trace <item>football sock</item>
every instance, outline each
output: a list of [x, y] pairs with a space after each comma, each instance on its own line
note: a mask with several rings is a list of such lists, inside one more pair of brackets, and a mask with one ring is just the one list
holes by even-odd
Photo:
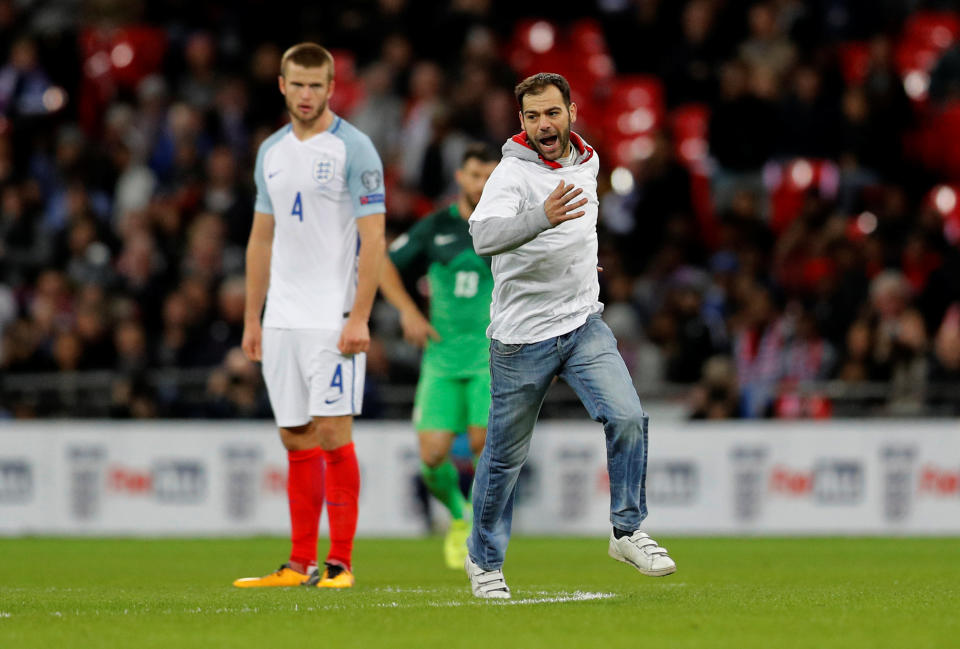
[[352, 547], [357, 525], [358, 501], [360, 486], [360, 475], [353, 442], [335, 449], [326, 451], [326, 487], [331, 546], [327, 560], [341, 564], [349, 570], [351, 565]]
[[613, 532], [615, 539], [619, 539], [623, 537], [632, 535], [634, 533], [631, 531], [625, 531], [615, 527], [613, 527]]
[[291, 568], [305, 573], [305, 568], [316, 564], [319, 521], [321, 515], [324, 496], [324, 461], [322, 448], [314, 448], [305, 450], [288, 451], [288, 473], [287, 490], [291, 524], [291, 532], [292, 547], [290, 557]]
[[433, 495], [446, 506], [454, 520], [462, 520], [464, 516], [464, 510], [466, 506], [466, 501], [460, 489], [459, 480], [459, 474], [455, 466], [448, 459], [436, 467], [429, 467], [421, 462], [421, 474], [425, 484]]

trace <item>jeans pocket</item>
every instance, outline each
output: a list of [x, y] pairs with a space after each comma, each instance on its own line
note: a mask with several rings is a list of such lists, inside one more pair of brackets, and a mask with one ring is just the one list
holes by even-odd
[[494, 339], [491, 342], [491, 351], [499, 356], [511, 356], [516, 354], [522, 350], [526, 345], [521, 343], [519, 344], [509, 344], [503, 343]]

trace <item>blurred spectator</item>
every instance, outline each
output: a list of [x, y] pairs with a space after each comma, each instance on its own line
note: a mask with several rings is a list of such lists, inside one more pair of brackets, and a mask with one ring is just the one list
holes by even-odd
[[933, 354], [930, 365], [929, 378], [930, 383], [943, 385], [929, 397], [928, 402], [932, 406], [945, 409], [945, 414], [960, 414], [960, 409], [956, 400], [951, 393], [960, 383], [960, 303], [954, 303], [948, 310], [935, 336]]
[[[928, 89], [901, 28], [923, 3], [807, 3], [797, 0], [691, 1], [608, 0], [547, 19], [557, 28], [543, 60], [570, 76], [582, 105], [578, 125], [599, 154], [601, 277], [605, 313], [635, 380], [650, 395], [686, 390], [693, 417], [823, 416], [843, 404], [817, 396], [827, 374], [839, 382], [830, 393], [870, 394], [844, 413], [958, 414], [955, 305], [960, 303], [960, 177], [950, 148], [960, 48], [930, 51]], [[499, 146], [519, 128], [512, 85], [529, 70], [509, 53], [520, 20], [537, 16], [529, 8], [482, 0], [446, 3], [400, 2], [336, 3], [309, 10], [293, 28], [277, 21], [275, 7], [260, 2], [234, 6], [214, 0], [195, 11], [162, 3], [100, 3], [93, 12], [73, 12], [71, 3], [0, 3], [0, 157], [0, 369], [5, 377], [2, 411], [16, 416], [106, 414], [117, 416], [263, 416], [263, 386], [231, 357], [242, 327], [244, 246], [250, 231], [255, 150], [286, 118], [277, 85], [281, 52], [295, 41], [318, 38], [338, 50], [344, 115], [371, 136], [385, 163], [389, 225], [395, 236], [446, 199], [453, 162], [467, 136]], [[414, 382], [419, 352], [402, 342], [394, 322], [374, 317], [367, 413], [396, 415]], [[640, 74], [645, 91], [665, 98], [665, 111], [625, 113], [629, 128], [615, 137], [600, 128], [617, 75]], [[77, 402], [57, 371], [112, 370], [119, 375], [97, 406]], [[57, 396], [15, 390], [17, 373], [46, 371]], [[584, 55], [571, 44], [584, 17], [603, 26], [589, 46], [612, 57]], [[619, 156], [629, 168], [613, 170]]]
[[671, 243], [686, 247], [690, 242], [682, 232], [684, 224], [692, 220], [693, 209], [690, 200], [690, 175], [686, 168], [677, 161], [672, 143], [667, 133], [660, 131], [653, 135], [653, 148], [648, 158], [635, 160], [632, 166], [635, 184], [630, 194], [624, 198], [619, 207], [620, 214], [608, 215], [620, 224], [616, 241], [627, 273], [637, 276], [653, 264], [656, 256], [662, 253], [663, 244], [670, 232], [677, 232], [677, 240]]
[[211, 372], [207, 381], [207, 400], [202, 416], [217, 419], [243, 417], [270, 417], [269, 403], [262, 397], [263, 393], [261, 375], [257, 365], [247, 360], [242, 350], [238, 347], [233, 347], [226, 353], [222, 364]]
[[716, 82], [714, 68], [714, 62], [722, 58], [723, 53], [714, 34], [714, 3], [709, 0], [692, 0], [684, 5], [680, 23], [680, 37], [670, 49], [665, 59], [663, 77], [667, 90], [667, 97], [669, 105], [677, 105], [688, 102], [706, 102], [713, 101], [716, 95]]
[[747, 294], [742, 313], [738, 318], [738, 324], [735, 329], [734, 355], [741, 392], [741, 415], [747, 418], [771, 417], [777, 387], [783, 372], [782, 364], [788, 336], [783, 320], [769, 290], [755, 284]]
[[348, 118], [359, 129], [370, 137], [382, 159], [387, 165], [394, 164], [399, 153], [399, 138], [404, 111], [403, 100], [393, 93], [393, 80], [389, 66], [385, 63], [378, 61], [367, 67], [361, 76], [364, 89], [364, 99]]
[[749, 37], [741, 43], [739, 50], [740, 57], [749, 65], [755, 67], [769, 67], [778, 78], [782, 78], [792, 65], [796, 56], [795, 47], [786, 36], [778, 22], [775, 2], [762, 1], [754, 4], [748, 10]]
[[[779, 121], [780, 125], [777, 152], [784, 157], [834, 158], [839, 150], [839, 136], [841, 129], [839, 118], [839, 105], [824, 87], [822, 73], [815, 67], [809, 64], [798, 65], [790, 77], [789, 89], [781, 102]], [[782, 126], [789, 125], [789, 129]]]
[[120, 374], [133, 375], [140, 374], [150, 366], [150, 360], [145, 331], [140, 323], [135, 320], [129, 319], [117, 323], [114, 334], [114, 345], [116, 352], [115, 368]]
[[759, 86], [763, 90], [764, 76], [769, 71], [764, 67], [749, 68], [739, 61], [731, 61], [723, 65], [720, 76], [720, 99], [715, 103], [709, 125], [709, 150], [717, 165], [713, 179], [713, 199], [717, 209], [723, 211], [729, 208], [737, 191], [751, 191], [758, 198], [763, 196], [763, 185], [760, 170], [773, 154], [777, 129], [777, 110], [774, 97], [760, 94], [754, 89]]
[[217, 78], [215, 65], [216, 46], [213, 36], [205, 32], [196, 32], [187, 38], [183, 53], [186, 70], [179, 81], [177, 95], [190, 106], [203, 111], [210, 109], [213, 105], [216, 94]]
[[25, 37], [12, 42], [8, 62], [0, 68], [0, 115], [8, 117], [12, 119], [42, 115], [48, 112], [48, 105], [44, 102], [45, 94], [51, 85], [46, 73], [40, 65], [36, 45], [33, 40]]
[[714, 356], [706, 361], [699, 382], [690, 393], [689, 400], [690, 418], [697, 419], [716, 420], [733, 418], [737, 417], [739, 404], [738, 384], [736, 370], [730, 359], [724, 356]]

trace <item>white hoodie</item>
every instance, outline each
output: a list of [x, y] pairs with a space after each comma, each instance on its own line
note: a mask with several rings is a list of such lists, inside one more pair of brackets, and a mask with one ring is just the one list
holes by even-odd
[[[598, 213], [597, 178], [599, 163], [596, 153], [575, 133], [571, 132], [571, 144], [574, 148], [574, 163], [567, 167], [545, 160], [529, 145], [525, 132], [515, 136], [503, 145], [503, 158], [487, 181], [480, 202], [468, 220], [475, 249], [480, 256], [493, 256], [492, 267], [494, 286], [488, 337], [507, 344], [538, 342], [567, 333], [582, 325], [590, 314], [601, 312], [597, 271], [597, 217]], [[544, 202], [561, 180], [582, 189], [587, 202], [584, 216], [551, 227], [544, 210]]]

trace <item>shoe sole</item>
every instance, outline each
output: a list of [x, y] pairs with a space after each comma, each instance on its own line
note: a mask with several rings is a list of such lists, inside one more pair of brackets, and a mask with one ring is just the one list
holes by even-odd
[[626, 564], [634, 568], [646, 576], [657, 577], [667, 576], [676, 572], [676, 566], [671, 567], [658, 570], [647, 570], [639, 566], [631, 561], [623, 555], [611, 548], [608, 548], [608, 556], [616, 560]]

